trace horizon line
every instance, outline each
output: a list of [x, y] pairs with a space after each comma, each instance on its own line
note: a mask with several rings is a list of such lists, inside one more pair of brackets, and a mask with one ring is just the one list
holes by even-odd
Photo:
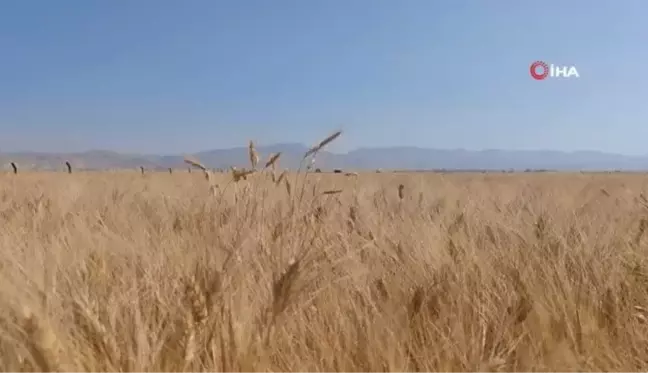
[[[528, 149], [500, 148], [487, 148], [479, 149], [457, 148], [423, 147], [419, 146], [390, 145], [392, 146], [364, 146], [351, 149], [345, 152], [332, 151], [324, 149], [321, 151], [336, 155], [347, 155], [355, 151], [372, 150], [426, 150], [452, 152], [470, 152], [474, 153], [487, 152], [546, 152], [567, 154], [588, 153], [597, 153], [603, 155], [607, 155], [629, 157], [637, 158], [642, 157], [648, 157], [648, 154], [627, 154], [591, 149], [563, 150], [543, 148]], [[11, 151], [6, 151], [0, 150], [0, 155], [33, 154], [54, 155], [58, 154], [73, 155], [84, 154], [96, 152], [114, 153], [120, 155], [155, 156], [178, 156], [191, 155], [216, 151], [226, 151], [247, 149], [247, 145], [230, 147], [215, 148], [190, 152], [167, 153], [161, 152], [156, 152], [142, 153], [131, 151], [122, 151], [103, 148], [92, 148], [84, 150], [68, 152], [62, 151], [17, 150]], [[306, 149], [311, 148], [307, 145], [302, 143], [272, 143], [274, 144], [255, 145], [259, 148], [263, 148], [279, 146], [300, 146]]]

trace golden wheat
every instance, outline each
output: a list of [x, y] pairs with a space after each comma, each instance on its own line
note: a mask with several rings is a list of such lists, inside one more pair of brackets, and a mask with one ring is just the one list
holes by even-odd
[[[50, 173], [6, 174], [0, 185], [0, 222], [2, 242], [0, 301], [0, 369], [4, 371], [616, 371], [648, 370], [648, 353], [644, 347], [648, 330], [648, 199], [645, 195], [648, 177], [638, 174], [508, 174], [360, 173], [353, 179], [318, 173], [302, 179], [284, 170], [273, 182], [257, 176], [235, 185], [234, 198], [224, 190], [206, 197], [204, 181], [182, 173], [150, 172], [143, 178], [132, 173], [94, 174], [80, 172], [64, 177]], [[232, 173], [208, 173], [206, 167], [193, 159], [186, 162], [212, 176], [211, 187], [245, 179], [254, 171], [232, 169]], [[274, 167], [279, 155], [271, 155], [263, 168]]]

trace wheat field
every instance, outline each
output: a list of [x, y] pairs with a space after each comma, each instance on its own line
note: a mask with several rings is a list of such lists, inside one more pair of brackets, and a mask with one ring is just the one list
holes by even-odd
[[648, 370], [648, 243], [642, 234], [648, 225], [647, 176], [636, 174], [497, 174], [361, 173], [356, 176], [299, 172], [281, 176], [258, 172], [234, 183], [231, 174], [213, 174], [185, 173], [25, 173], [0, 175], [0, 225], [3, 254], [0, 258], [0, 368], [4, 371], [202, 371], [369, 371]]

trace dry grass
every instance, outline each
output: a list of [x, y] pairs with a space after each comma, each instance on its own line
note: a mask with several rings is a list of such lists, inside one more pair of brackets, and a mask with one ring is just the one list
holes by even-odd
[[637, 175], [534, 174], [514, 175], [466, 175], [363, 173], [354, 178], [330, 174], [276, 174], [268, 167], [234, 183], [230, 173], [214, 173], [208, 181], [199, 173], [77, 173], [72, 176], [53, 173], [6, 174], [0, 177], [0, 224], [3, 255], [0, 259], [0, 369], [5, 371], [52, 370], [194, 371], [253, 370], [377, 371], [392, 370], [647, 370], [648, 360], [648, 243], [643, 236], [648, 224], [648, 202], [641, 195], [648, 185], [648, 177]]

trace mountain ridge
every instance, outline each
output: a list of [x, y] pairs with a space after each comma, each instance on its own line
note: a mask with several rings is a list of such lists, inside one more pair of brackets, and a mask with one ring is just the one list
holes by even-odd
[[[424, 170], [450, 169], [455, 170], [540, 170], [632, 170], [639, 171], [648, 170], [648, 155], [634, 156], [591, 150], [562, 151], [552, 150], [516, 150], [494, 149], [477, 150], [428, 148], [406, 146], [366, 147], [355, 149], [345, 153], [319, 152], [315, 166], [324, 169], [342, 168], [361, 170], [365, 169]], [[15, 162], [22, 169], [34, 169], [49, 170], [64, 169], [64, 161], [70, 161], [74, 168], [91, 170], [114, 169], [132, 169], [142, 167], [148, 169], [187, 168], [183, 161], [185, 155], [190, 155], [197, 158], [209, 168], [247, 167], [248, 163], [248, 147], [236, 147], [207, 150], [183, 154], [149, 154], [125, 153], [102, 149], [63, 153], [30, 151], [16, 152], [0, 152], [0, 160], [8, 170], [11, 162]], [[280, 143], [256, 146], [262, 161], [272, 153], [281, 152], [280, 168], [298, 168], [308, 146], [297, 143]]]

